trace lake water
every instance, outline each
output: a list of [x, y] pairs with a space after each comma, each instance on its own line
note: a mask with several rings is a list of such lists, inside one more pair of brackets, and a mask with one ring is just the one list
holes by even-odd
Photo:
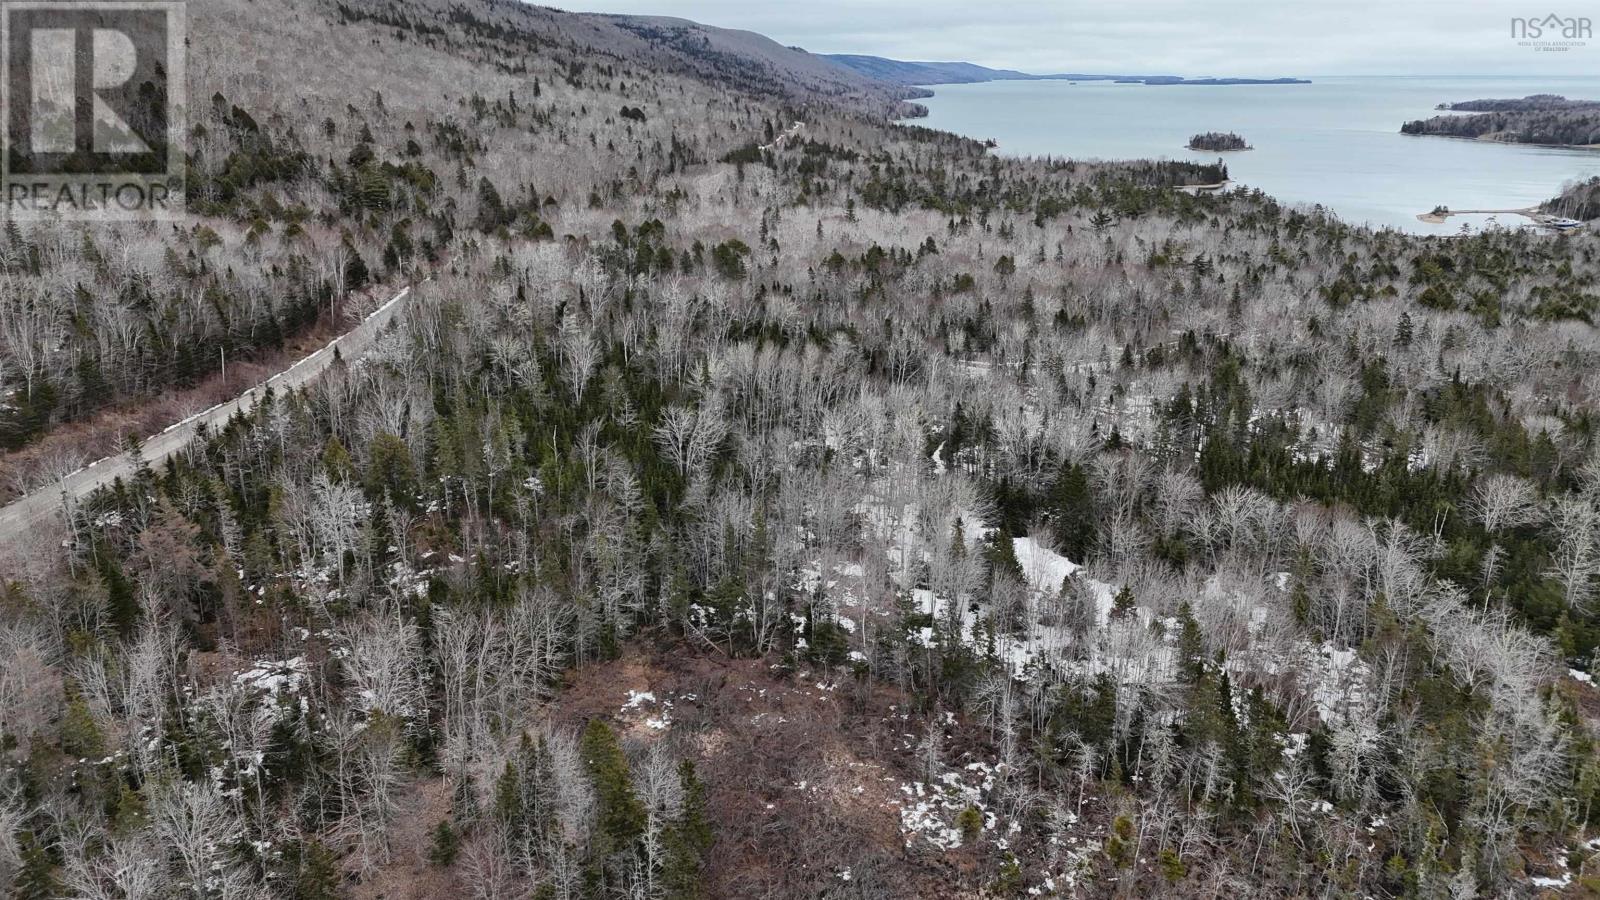
[[[1600, 99], [1600, 78], [1410, 77], [1329, 77], [1305, 85], [1163, 86], [1093, 82], [1037, 81], [931, 86], [936, 96], [921, 101], [931, 113], [917, 124], [999, 142], [998, 153], [1090, 159], [1168, 158], [1208, 161], [1224, 157], [1234, 181], [1259, 189], [1290, 205], [1323, 205], [1348, 222], [1400, 228], [1411, 232], [1445, 234], [1483, 226], [1489, 217], [1458, 216], [1439, 226], [1420, 222], [1415, 217], [1441, 204], [1456, 209], [1511, 209], [1528, 207], [1557, 195], [1565, 182], [1600, 175], [1600, 151], [1551, 148], [1399, 134], [1402, 122], [1435, 115], [1438, 103], [1489, 97], [1519, 97], [1537, 93], [1557, 93], [1573, 98]], [[1249, 151], [1223, 154], [1189, 151], [1184, 146], [1191, 135], [1206, 131], [1237, 132], [1255, 148]], [[1500, 216], [1499, 223], [1514, 227], [1527, 221], [1519, 216]]]

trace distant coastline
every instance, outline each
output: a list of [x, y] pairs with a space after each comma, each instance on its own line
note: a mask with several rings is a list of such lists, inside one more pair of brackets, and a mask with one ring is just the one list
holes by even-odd
[[1175, 75], [1105, 74], [1072, 73], [1034, 74], [1015, 70], [995, 69], [967, 62], [903, 61], [873, 56], [850, 54], [819, 54], [820, 58], [869, 77], [910, 87], [947, 84], [968, 84], [998, 81], [1065, 81], [1102, 82], [1158, 86], [1310, 85], [1311, 80], [1291, 77], [1263, 78], [1215, 77], [1189, 78]]

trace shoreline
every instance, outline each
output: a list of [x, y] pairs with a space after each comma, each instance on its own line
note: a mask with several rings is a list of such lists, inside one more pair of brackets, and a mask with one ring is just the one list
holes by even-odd
[[1500, 140], [1488, 135], [1471, 136], [1427, 133], [1412, 134], [1403, 132], [1397, 132], [1404, 137], [1422, 139], [1445, 139], [1472, 143], [1516, 147], [1524, 147], [1574, 151], [1582, 153], [1592, 153], [1600, 150], [1600, 144], [1558, 144]]
[[1458, 210], [1448, 209], [1442, 213], [1432, 212], [1416, 215], [1417, 220], [1428, 224], [1439, 225], [1447, 224], [1448, 219], [1452, 216], [1478, 215], [1501, 216], [1520, 216], [1530, 221], [1534, 226], [1554, 232], [1560, 232], [1564, 229], [1554, 227], [1549, 220], [1559, 218], [1543, 211], [1538, 205], [1515, 209], [1464, 209]]
[[1415, 217], [1420, 221], [1431, 224], [1446, 224], [1448, 219], [1452, 216], [1471, 215], [1519, 215], [1537, 222], [1541, 214], [1536, 206], [1514, 209], [1464, 209], [1458, 210], [1448, 209], [1441, 213], [1433, 212], [1419, 214]]

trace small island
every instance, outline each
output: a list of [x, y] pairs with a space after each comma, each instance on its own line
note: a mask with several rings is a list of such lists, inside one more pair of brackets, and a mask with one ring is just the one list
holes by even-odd
[[1502, 142], [1589, 148], [1600, 148], [1600, 101], [1570, 99], [1554, 94], [1538, 94], [1521, 98], [1472, 100], [1438, 105], [1438, 109], [1459, 114], [1438, 116], [1404, 123], [1401, 128], [1403, 134], [1443, 136]]
[[1242, 137], [1235, 133], [1208, 132], [1194, 135], [1187, 144], [1188, 149], [1200, 151], [1217, 152], [1243, 151], [1253, 149]]

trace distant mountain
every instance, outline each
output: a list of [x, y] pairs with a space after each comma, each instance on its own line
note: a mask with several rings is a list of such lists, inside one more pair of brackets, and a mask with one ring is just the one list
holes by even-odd
[[966, 62], [946, 62], [902, 61], [873, 56], [840, 54], [821, 54], [820, 57], [869, 77], [894, 83], [909, 85], [975, 83], [999, 80], [1028, 80], [1038, 77], [1017, 71], [994, 69]]
[[703, 75], [713, 75], [733, 87], [784, 94], [811, 93], [838, 98], [869, 98], [877, 96], [902, 99], [927, 93], [907, 89], [907, 84], [862, 75], [798, 48], [786, 47], [756, 32], [714, 27], [676, 17], [608, 14], [576, 14], [576, 19], [614, 27], [683, 62]]
[[820, 58], [874, 79], [904, 85], [921, 85], [975, 83], [1008, 80], [1042, 80], [1105, 81], [1159, 85], [1301, 84], [1309, 81], [1292, 78], [1257, 79], [1239, 78], [1213, 78], [1191, 79], [1170, 75], [1130, 75], [1067, 73], [1049, 74], [1032, 74], [1013, 70], [995, 69], [967, 62], [902, 61], [873, 56], [846, 54], [820, 54]]

